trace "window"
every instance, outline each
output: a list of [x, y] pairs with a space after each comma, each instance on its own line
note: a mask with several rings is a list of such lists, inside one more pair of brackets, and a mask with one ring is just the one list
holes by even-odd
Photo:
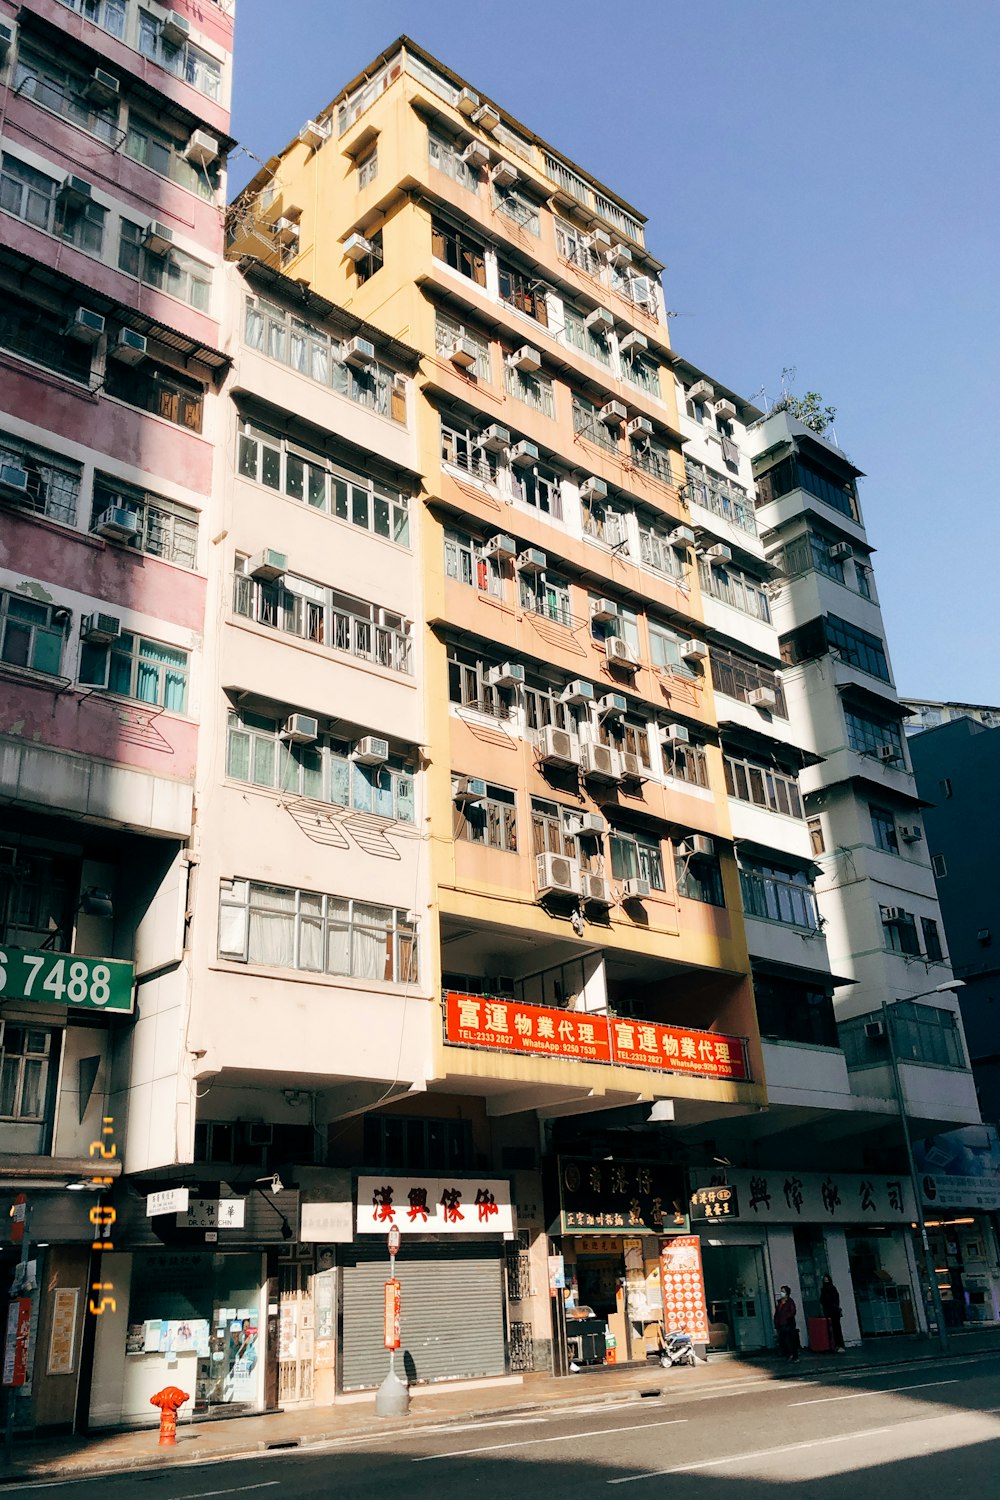
[[108, 362], [105, 377], [105, 388], [108, 395], [115, 397], [134, 407], [148, 411], [172, 423], [197, 433], [202, 431], [204, 386], [176, 372], [170, 367], [148, 359], [140, 366], [130, 366], [114, 360]]
[[486, 679], [492, 663], [485, 661], [473, 652], [450, 644], [447, 652], [449, 684], [449, 701], [457, 706], [476, 710], [499, 719], [507, 719], [512, 715], [507, 696], [511, 690], [503, 690], [488, 683]]
[[564, 338], [567, 343], [606, 366], [610, 366], [611, 360], [609, 340], [606, 335], [588, 329], [584, 316], [564, 304]]
[[876, 847], [885, 852], [899, 854], [899, 842], [894, 815], [891, 810], [869, 804], [869, 810]]
[[770, 811], [801, 819], [804, 815], [796, 775], [785, 773], [772, 766], [727, 752], [723, 758], [727, 792], [734, 798], [760, 806]]
[[57, 114], [109, 144], [118, 144], [118, 102], [97, 108], [86, 96], [87, 75], [69, 70], [23, 42], [19, 50], [14, 79], [15, 93], [31, 98], [39, 105]]
[[406, 379], [380, 363], [363, 367], [348, 365], [342, 359], [342, 343], [315, 325], [262, 298], [247, 296], [245, 306], [244, 341], [248, 346], [384, 416], [406, 424]]
[[651, 660], [653, 667], [662, 671], [690, 677], [693, 673], [681, 654], [683, 638], [666, 627], [650, 622], [649, 629]]
[[939, 781], [939, 787], [943, 799], [948, 800], [952, 798], [953, 794], [953, 786], [950, 778], [944, 778]]
[[239, 879], [222, 885], [220, 908], [219, 957], [265, 966], [394, 983], [416, 983], [418, 978], [417, 921], [402, 909], [354, 901], [350, 898], [264, 884]]
[[709, 784], [707, 759], [704, 746], [692, 743], [683, 744], [665, 740], [660, 750], [664, 774], [691, 785], [708, 788]]
[[84, 642], [81, 648], [79, 679], [82, 684], [105, 689], [111, 693], [179, 713], [186, 712], [189, 661], [188, 652], [129, 633], [122, 633], [111, 645], [95, 645]]
[[841, 560], [831, 557], [830, 549], [834, 539], [808, 530], [770, 556], [770, 560], [783, 571], [786, 576], [791, 577], [812, 570], [817, 571], [839, 583], [846, 585], [844, 566]]
[[49, 1067], [53, 1052], [53, 1032], [45, 1028], [0, 1022], [0, 1119], [19, 1122], [42, 1122], [45, 1118]]
[[825, 616], [826, 646], [839, 650], [841, 659], [853, 667], [886, 682], [891, 681], [884, 643], [881, 638], [833, 615]]
[[601, 744], [620, 750], [636, 757], [645, 771], [653, 771], [650, 749], [649, 730], [646, 721], [634, 715], [622, 719], [606, 716], [598, 717], [597, 738]]
[[218, 183], [218, 170], [215, 164], [207, 168], [190, 163], [184, 156], [185, 141], [174, 138], [162, 126], [139, 115], [130, 102], [127, 131], [123, 149], [125, 155], [162, 177], [170, 179], [186, 190], [193, 192], [205, 200], [210, 202]]
[[942, 854], [933, 854], [931, 857], [931, 863], [932, 871], [936, 879], [947, 877], [947, 868], [945, 856]]
[[533, 464], [529, 466], [512, 466], [509, 471], [512, 491], [515, 499], [558, 521], [563, 520], [563, 514], [560, 479], [554, 471], [541, 464]]
[[0, 593], [0, 661], [46, 674], [59, 675], [64, 634], [63, 626], [55, 621], [56, 612], [51, 606], [3, 589]]
[[454, 803], [454, 838], [500, 850], [517, 853], [518, 847], [514, 790], [487, 783], [486, 797], [476, 802]]
[[532, 852], [536, 854], [549, 853], [574, 858], [578, 856], [578, 844], [569, 830], [570, 820], [573, 816], [572, 810], [557, 803], [543, 799], [531, 797]]
[[383, 231], [380, 229], [369, 234], [367, 237], [372, 249], [354, 264], [358, 287], [374, 276], [382, 267], [384, 263]]
[[376, 146], [357, 162], [356, 170], [357, 174], [357, 188], [359, 192], [376, 180], [378, 173], [378, 152]]
[[462, 160], [461, 148], [454, 142], [429, 131], [428, 136], [428, 163], [444, 173], [461, 186], [472, 192], [479, 192], [480, 173]]
[[452, 351], [458, 341], [463, 340], [472, 347], [475, 354], [475, 363], [463, 372], [475, 377], [480, 382], [491, 383], [490, 342], [467, 325], [437, 310], [435, 316], [435, 345], [437, 354], [444, 359], [449, 359]]
[[552, 381], [549, 377], [540, 372], [529, 373], [515, 368], [506, 358], [504, 367], [505, 379], [505, 387], [509, 395], [548, 417], [554, 417], [554, 397]]
[[855, 557], [854, 566], [858, 594], [874, 603], [876, 599], [874, 584], [874, 576], [872, 568], [867, 564]]
[[0, 431], [0, 463], [24, 469], [28, 477], [27, 493], [17, 501], [19, 506], [68, 525], [75, 523], [82, 470], [80, 466], [46, 450]]
[[696, 504], [729, 521], [739, 528], [752, 535], [756, 535], [757, 527], [752, 504], [745, 490], [728, 478], [717, 473], [692, 458], [685, 457], [687, 480], [686, 493], [691, 503]]
[[781, 979], [754, 972], [754, 988], [759, 1027], [763, 1037], [818, 1046], [838, 1047], [839, 1043], [832, 999], [828, 993], [788, 979]]
[[442, 417], [441, 430], [441, 457], [443, 463], [450, 464], [487, 483], [496, 482], [498, 470], [496, 455], [481, 447], [479, 430], [449, 425]]
[[446, 576], [499, 598], [503, 595], [502, 579], [496, 561], [482, 556], [482, 545], [468, 534], [449, 529], [445, 533], [445, 568]]
[[776, 716], [787, 719], [788, 713], [783, 689], [779, 675], [751, 659], [713, 645], [708, 649], [713, 682], [716, 692], [745, 703], [750, 702], [750, 693], [760, 687], [775, 693], [775, 707], [772, 711]]
[[894, 952], [919, 957], [921, 952], [915, 916], [901, 908], [891, 908], [882, 906], [880, 911], [885, 947]]
[[540, 236], [540, 218], [537, 206], [513, 189], [493, 185], [493, 204], [495, 209], [523, 229], [535, 236]]
[[574, 622], [570, 607], [571, 601], [569, 586], [565, 580], [551, 575], [521, 571], [518, 576], [520, 601], [522, 608], [572, 629]]
[[[603, 599], [591, 594], [588, 598], [588, 612], [590, 616], [591, 634], [594, 640], [602, 643], [613, 637], [625, 640], [632, 650], [637, 661], [640, 655], [640, 645], [637, 614], [632, 610], [612, 600]], [[612, 618], [605, 620], [598, 620], [593, 611], [598, 604], [615, 609]]]
[[629, 445], [629, 459], [636, 467], [665, 485], [676, 488], [677, 484], [672, 465], [670, 450], [650, 438], [632, 438]]
[[239, 434], [238, 447], [238, 474], [284, 495], [404, 547], [409, 547], [409, 499], [392, 486], [331, 461], [324, 456], [264, 429], [244, 422]]
[[814, 892], [809, 874], [805, 871], [788, 868], [743, 856], [740, 866], [740, 882], [744, 911], [747, 916], [784, 923], [811, 930], [820, 930], [820, 920]]
[[661, 847], [659, 842], [641, 834], [632, 834], [614, 829], [609, 835], [612, 877], [620, 881], [636, 878], [646, 879], [654, 890], [665, 891], [665, 885]]
[[675, 857], [675, 875], [678, 896], [719, 907], [726, 907], [720, 863], [716, 856], [695, 858], [677, 853]]
[[628, 542], [627, 514], [604, 501], [585, 501], [581, 503], [582, 517], [582, 527], [585, 535], [616, 549], [619, 553], [627, 556], [629, 551]]
[[80, 863], [78, 859], [65, 858], [18, 843], [11, 859], [0, 868], [0, 944], [36, 949], [44, 947], [63, 952], [69, 947], [79, 898], [80, 878]]
[[844, 713], [849, 748], [860, 754], [878, 756], [883, 748], [891, 749], [898, 764], [903, 762], [902, 735], [898, 721], [877, 718], [850, 707], [845, 702]]
[[757, 476], [758, 504], [765, 504], [801, 487], [856, 523], [861, 524], [854, 478], [839, 477], [832, 470], [799, 453], [781, 461], [764, 474]]
[[498, 263], [498, 283], [500, 299], [546, 328], [549, 324], [548, 307], [546, 298], [547, 287], [528, 271], [522, 271], [502, 261]]
[[91, 346], [66, 336], [65, 330], [68, 314], [66, 310], [54, 311], [30, 302], [5, 289], [0, 297], [0, 346], [15, 355], [36, 363], [67, 377], [85, 383], [89, 381], [92, 359]]
[[569, 705], [562, 702], [560, 689], [546, 683], [536, 681], [522, 690], [526, 727], [531, 731], [539, 731], [550, 725], [573, 732], [578, 730], [579, 720], [587, 716], [587, 705]]
[[219, 100], [221, 96], [222, 69], [220, 63], [189, 42], [176, 45], [163, 36], [160, 23], [151, 13], [140, 9], [138, 49], [142, 54], [213, 100]]
[[[956, 1016], [944, 1008], [907, 1001], [897, 1001], [889, 1009], [889, 1023], [893, 1029], [893, 1044], [898, 1058], [939, 1066], [964, 1068], [966, 1064]], [[883, 1019], [884, 1012], [874, 1012], [855, 1017], [838, 1027], [840, 1044], [849, 1068], [886, 1064], [886, 1047], [884, 1041], [867, 1037], [866, 1024]]]
[[809, 832], [811, 853], [815, 855], [822, 855], [826, 848], [821, 820], [819, 816], [807, 819], [807, 827]]
[[124, 39], [127, 14], [127, 0], [59, 0], [63, 5], [118, 38]]
[[364, 1118], [364, 1161], [367, 1166], [387, 1171], [448, 1172], [473, 1168], [475, 1164], [471, 1124], [469, 1120], [366, 1114]]
[[139, 527], [136, 544], [139, 551], [191, 569], [197, 566], [198, 513], [187, 507], [129, 485], [108, 475], [97, 473], [95, 477], [91, 529], [95, 527], [103, 512], [111, 507], [126, 509], [138, 518]]
[[59, 182], [4, 152], [0, 172], [0, 208], [18, 218], [46, 232], [57, 236], [85, 253], [99, 257], [102, 252], [107, 209], [90, 200], [80, 205], [66, 201]]
[[678, 582], [684, 580], [684, 568], [679, 552], [669, 541], [669, 532], [647, 521], [639, 521], [639, 550], [640, 560], [643, 565]]
[[287, 573], [274, 582], [254, 579], [245, 571], [246, 559], [241, 560], [234, 578], [234, 611], [261, 624], [408, 675], [412, 673], [412, 653], [409, 626], [401, 614]]
[[647, 355], [640, 350], [628, 350], [620, 355], [620, 367], [623, 378], [656, 399], [662, 399], [660, 381], [659, 366]]
[[944, 962], [944, 957], [937, 921], [927, 917], [921, 917], [921, 927], [926, 958], [931, 962]]
[[557, 219], [555, 223], [555, 230], [557, 253], [564, 259], [569, 261], [592, 276], [596, 277], [601, 267], [601, 263], [596, 253], [584, 244], [585, 233], [565, 222]]
[[463, 231], [454, 228], [435, 218], [432, 222], [432, 253], [434, 257], [469, 278], [482, 287], [486, 287], [485, 250], [483, 246], [467, 238]]
[[165, 254], [154, 253], [143, 246], [144, 227], [122, 218], [121, 227], [118, 266], [124, 273], [136, 277], [142, 282], [177, 298], [202, 311], [208, 311], [211, 289], [211, 267], [174, 248]]
[[609, 428], [599, 420], [597, 406], [575, 393], [572, 398], [572, 416], [574, 433], [609, 451], [617, 452], [619, 446], [617, 438]]
[[764, 587], [760, 580], [731, 565], [713, 566], [705, 557], [699, 557], [699, 573], [703, 590], [714, 598], [747, 615], [768, 622], [771, 618], [769, 601]]

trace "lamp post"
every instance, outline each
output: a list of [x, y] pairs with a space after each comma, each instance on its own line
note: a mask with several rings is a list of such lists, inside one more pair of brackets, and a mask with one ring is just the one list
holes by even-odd
[[[928, 1278], [934, 1315], [937, 1322], [938, 1337], [943, 1353], [948, 1351], [948, 1338], [944, 1320], [944, 1312], [929, 1243], [922, 1199], [922, 1189], [914, 1159], [909, 1124], [894, 1037], [892, 1009], [900, 1001], [882, 1001], [883, 1020], [892, 1072], [895, 1097], [905, 1148], [908, 1168], [914, 1199], [917, 1227], [919, 1231], [924, 1274]], [[965, 986], [964, 981], [954, 979], [925, 992], [905, 999], [918, 1000], [936, 994], [951, 992]]]

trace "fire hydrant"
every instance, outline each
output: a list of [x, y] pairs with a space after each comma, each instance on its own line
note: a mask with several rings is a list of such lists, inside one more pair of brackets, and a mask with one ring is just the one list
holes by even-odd
[[150, 1403], [161, 1410], [159, 1434], [159, 1446], [176, 1446], [177, 1412], [180, 1406], [190, 1399], [188, 1394], [174, 1386], [165, 1388], [150, 1398]]

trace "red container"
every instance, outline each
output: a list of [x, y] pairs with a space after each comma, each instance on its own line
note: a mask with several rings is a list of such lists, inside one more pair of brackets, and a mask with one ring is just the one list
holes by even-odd
[[811, 1352], [831, 1352], [833, 1345], [831, 1324], [827, 1318], [820, 1317], [807, 1319], [808, 1342]]

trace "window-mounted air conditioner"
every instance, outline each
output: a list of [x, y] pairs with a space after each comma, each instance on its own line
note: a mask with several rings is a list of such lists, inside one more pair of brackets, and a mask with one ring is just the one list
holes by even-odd
[[75, 312], [66, 327], [65, 331], [66, 335], [84, 343], [95, 343], [103, 335], [105, 328], [105, 319], [101, 314], [81, 306]]
[[81, 637], [87, 644], [109, 644], [118, 638], [121, 633], [121, 623], [119, 618], [103, 613], [93, 613], [83, 616], [81, 622]]
[[506, 189], [514, 187], [518, 181], [518, 174], [513, 165], [504, 160], [499, 160], [492, 168], [490, 172], [490, 180], [495, 186]]
[[603, 718], [620, 718], [627, 712], [628, 702], [624, 694], [610, 693], [602, 696], [597, 705], [597, 712]]
[[173, 232], [169, 227], [159, 222], [155, 221], [149, 224], [143, 232], [142, 241], [143, 247], [150, 253], [157, 256], [166, 255], [172, 248], [174, 239]]
[[747, 696], [748, 705], [770, 711], [775, 709], [777, 701], [777, 695], [774, 687], [759, 686], [749, 690]]
[[635, 650], [629, 642], [620, 637], [611, 636], [605, 642], [608, 663], [635, 670], [639, 664]]
[[580, 767], [584, 777], [613, 782], [619, 782], [621, 775], [618, 753], [610, 747], [595, 743], [584, 743], [580, 750]]
[[246, 563], [245, 571], [251, 577], [263, 582], [272, 582], [284, 575], [288, 565], [287, 555], [273, 549], [265, 548], [252, 555]]
[[468, 370], [476, 365], [479, 355], [478, 347], [472, 340], [466, 337], [457, 337], [449, 345], [447, 355], [448, 360], [459, 369]]
[[536, 855], [536, 884], [537, 892], [540, 897], [550, 894], [562, 894], [576, 896], [579, 879], [579, 867], [577, 861], [568, 857], [548, 852]]
[[715, 844], [712, 838], [705, 835], [696, 834], [688, 837], [685, 841], [688, 856], [692, 858], [711, 858], [715, 852]]
[[135, 512], [123, 506], [111, 506], [104, 510], [93, 527], [95, 533], [105, 539], [122, 542], [130, 542], [136, 539], [140, 532], [140, 518]]
[[649, 898], [651, 891], [650, 882], [644, 878], [635, 877], [625, 880], [623, 887], [623, 900], [643, 900]]
[[374, 736], [365, 736], [357, 741], [353, 753], [353, 759], [358, 763], [364, 765], [380, 765], [385, 763], [389, 756], [389, 745], [386, 739]]
[[706, 643], [693, 639], [682, 642], [680, 653], [683, 660], [690, 662], [700, 661], [704, 662], [708, 657], [708, 648]]
[[622, 354], [633, 358], [648, 352], [648, 340], [646, 336], [636, 331], [630, 331], [619, 340], [619, 349]]
[[582, 241], [584, 248], [606, 255], [612, 248], [611, 236], [604, 230], [598, 229], [583, 237]]
[[298, 139], [302, 142], [311, 150], [315, 151], [332, 135], [332, 121], [309, 119], [299, 132]]
[[721, 543], [714, 543], [702, 549], [701, 556], [713, 566], [722, 566], [731, 562], [732, 558], [732, 550], [728, 545]]
[[342, 350], [342, 358], [344, 363], [356, 367], [370, 367], [376, 363], [376, 353], [374, 344], [369, 340], [358, 335], [344, 343]]
[[582, 872], [580, 878], [579, 893], [583, 901], [587, 903], [604, 907], [610, 907], [612, 903], [611, 887], [607, 879], [603, 875], [586, 872]]
[[839, 541], [829, 545], [828, 550], [828, 556], [831, 560], [842, 561], [853, 557], [853, 549], [850, 543], [843, 541]]
[[496, 534], [483, 545], [483, 556], [489, 558], [511, 560], [517, 556], [517, 544], [514, 538], [506, 534]]
[[64, 210], [79, 211], [92, 201], [92, 189], [90, 183], [76, 175], [68, 175], [63, 181], [59, 189], [57, 196], [59, 204]]
[[690, 400], [697, 403], [713, 402], [715, 394], [714, 388], [709, 381], [701, 379], [692, 384], [687, 393]]
[[651, 437], [654, 431], [652, 422], [644, 416], [637, 416], [629, 421], [627, 425], [627, 435], [633, 439]]
[[519, 663], [505, 663], [501, 665], [489, 668], [486, 674], [487, 685], [508, 689], [523, 686], [525, 679], [525, 667]]
[[881, 910], [881, 919], [884, 925], [898, 925], [906, 921], [908, 914], [903, 908], [895, 907], [883, 907]]
[[886, 764], [893, 764], [900, 760], [900, 752], [893, 744], [883, 744], [878, 746], [877, 755], [879, 760]]
[[598, 412], [598, 420], [604, 425], [611, 427], [619, 426], [627, 421], [628, 414], [626, 406], [621, 401], [613, 400], [606, 403]]
[[579, 814], [572, 818], [568, 826], [568, 830], [572, 836], [579, 838], [585, 837], [596, 838], [603, 837], [607, 827], [606, 820], [602, 815], [588, 812]]
[[494, 107], [488, 104], [482, 104], [472, 115], [472, 122], [487, 133], [492, 133], [498, 128], [501, 122], [499, 113]]
[[533, 442], [522, 440], [512, 446], [509, 456], [509, 463], [515, 467], [530, 467], [539, 461], [539, 449]]
[[603, 306], [599, 306], [586, 315], [585, 326], [590, 333], [605, 336], [614, 330], [614, 317], [610, 310]]
[[84, 93], [88, 99], [99, 107], [105, 106], [113, 103], [120, 96], [120, 81], [116, 76], [100, 68], [96, 68], [85, 84]]
[[466, 776], [459, 776], [453, 779], [452, 797], [454, 802], [461, 804], [475, 803], [484, 799], [487, 794], [487, 784], [484, 779]]
[[472, 117], [479, 108], [481, 102], [480, 97], [475, 91], [468, 87], [462, 87], [456, 102], [459, 112], [468, 118]]
[[615, 601], [604, 598], [598, 598], [592, 602], [590, 614], [593, 621], [600, 623], [610, 623], [618, 618], [619, 610]]
[[695, 546], [695, 534], [692, 528], [685, 525], [679, 525], [672, 530], [668, 538], [670, 546], [676, 549], [687, 549]]
[[195, 129], [192, 134], [184, 151], [184, 156], [187, 161], [198, 167], [206, 168], [212, 165], [218, 158], [220, 154], [220, 145], [218, 139], [210, 133], [201, 129]]
[[276, 243], [286, 248], [292, 248], [298, 245], [301, 230], [298, 222], [285, 216], [281, 216], [275, 220], [272, 229], [273, 236]]
[[471, 141], [461, 153], [461, 161], [472, 170], [478, 170], [489, 166], [490, 155], [488, 147], [482, 141]]
[[595, 690], [592, 684], [584, 680], [575, 680], [570, 682], [560, 695], [560, 699], [564, 703], [574, 705], [582, 705], [590, 703], [595, 699]]
[[886, 1034], [884, 1021], [880, 1020], [865, 1022], [864, 1028], [865, 1036], [872, 1041], [878, 1041], [883, 1040]]
[[731, 422], [737, 420], [737, 410], [735, 404], [730, 400], [726, 398], [721, 398], [715, 404], [715, 412], [716, 418]]
[[147, 343], [146, 337], [129, 328], [121, 328], [118, 332], [114, 341], [108, 351], [110, 356], [124, 363], [131, 364], [138, 364], [146, 357]]
[[646, 780], [647, 776], [640, 757], [634, 752], [624, 750], [619, 752], [622, 780], [633, 782]]
[[522, 572], [537, 573], [545, 571], [547, 563], [546, 553], [537, 548], [527, 548], [517, 555], [516, 562], [517, 569]]
[[580, 748], [574, 736], [568, 731], [553, 725], [546, 725], [542, 731], [539, 742], [539, 758], [543, 764], [566, 767], [576, 767], [580, 761]]
[[509, 448], [511, 441], [511, 435], [510, 430], [498, 423], [492, 423], [479, 436], [477, 446], [486, 451], [499, 454]]
[[3, 498], [17, 500], [29, 497], [29, 475], [27, 470], [17, 463], [3, 462], [0, 466], [0, 494]]
[[356, 263], [366, 260], [374, 254], [374, 246], [369, 239], [358, 233], [352, 233], [344, 243], [343, 252], [346, 257]]
[[509, 355], [508, 362], [512, 368], [524, 373], [537, 373], [541, 368], [541, 356], [539, 350], [533, 346], [524, 345]]
[[187, 18], [175, 11], [171, 10], [167, 12], [161, 24], [160, 32], [162, 39], [172, 46], [180, 46], [190, 38], [190, 23]]
[[905, 843], [912, 844], [917, 843], [922, 841], [923, 835], [922, 828], [918, 825], [908, 825], [904, 824], [899, 826], [899, 836]]
[[591, 476], [583, 480], [580, 489], [580, 499], [586, 502], [598, 501], [607, 499], [608, 493], [608, 487], [605, 481], [595, 476]]
[[633, 258], [630, 248], [622, 244], [614, 244], [607, 253], [606, 258], [609, 265], [616, 269], [622, 270], [631, 265]]
[[671, 724], [665, 728], [665, 744], [669, 747], [679, 745], [687, 745], [690, 741], [690, 732], [686, 726], [679, 724]]
[[297, 744], [308, 744], [313, 743], [318, 739], [319, 731], [318, 718], [304, 713], [294, 713], [285, 720], [279, 736], [285, 742]]

